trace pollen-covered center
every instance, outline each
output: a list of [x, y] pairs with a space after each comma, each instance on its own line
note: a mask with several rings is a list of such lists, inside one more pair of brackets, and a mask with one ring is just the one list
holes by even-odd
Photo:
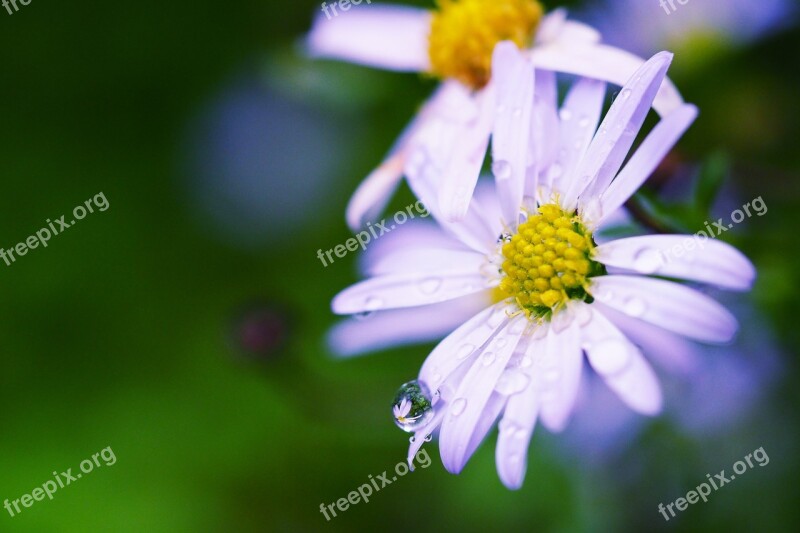
[[429, 51], [432, 73], [441, 78], [454, 78], [475, 89], [481, 88], [488, 83], [491, 72], [491, 61], [495, 44], [509, 39], [522, 48], [530, 44], [543, 14], [542, 6], [536, 0], [438, 0], [439, 11], [434, 12], [429, 43]]
[[604, 267], [591, 259], [595, 244], [592, 236], [576, 213], [568, 213], [554, 203], [539, 207], [538, 214], [533, 215], [520, 225], [516, 234], [505, 238], [502, 247], [503, 264], [502, 271], [503, 277], [497, 290], [497, 296], [504, 298], [512, 297], [529, 318], [547, 318], [570, 299], [591, 301], [586, 289], [590, 277], [605, 274]]

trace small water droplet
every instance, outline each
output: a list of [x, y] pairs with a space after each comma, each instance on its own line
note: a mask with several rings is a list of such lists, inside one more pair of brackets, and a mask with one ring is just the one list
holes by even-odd
[[464, 412], [466, 408], [467, 404], [467, 400], [463, 398], [458, 398], [460, 399], [455, 400], [452, 405], [449, 413], [453, 416], [458, 416]]
[[430, 442], [433, 438], [432, 434], [430, 434], [426, 436], [424, 440], [426, 441], [424, 442]]
[[591, 344], [585, 348], [589, 353], [591, 362], [593, 367], [599, 374], [608, 376], [617, 374], [623, 370], [630, 364], [632, 357], [629, 347], [625, 342], [615, 339], [606, 339]]
[[484, 366], [488, 366], [492, 365], [495, 361], [496, 359], [496, 355], [492, 352], [487, 352], [483, 354], [482, 359], [482, 363]]
[[377, 297], [371, 296], [366, 299], [364, 303], [364, 309], [367, 313], [376, 311], [383, 307], [383, 300]]
[[622, 100], [626, 100], [630, 98], [631, 94], [631, 90], [629, 89], [625, 89], [621, 92], [620, 97]]
[[498, 380], [495, 389], [498, 393], [508, 396], [522, 392], [530, 384], [530, 377], [526, 374], [517, 370], [506, 370]]
[[532, 358], [528, 356], [526, 356], [521, 359], [520, 364], [520, 368], [528, 368], [532, 366], [533, 362]]
[[504, 337], [500, 336], [495, 339], [495, 344], [496, 348], [502, 348], [506, 346], [508, 342], [508, 340]]
[[504, 160], [498, 160], [493, 162], [492, 167], [492, 171], [496, 178], [502, 180], [510, 178], [512, 174], [512, 168], [509, 162]]
[[573, 115], [572, 111], [568, 109], [564, 108], [562, 108], [559, 113], [560, 119], [564, 122], [570, 121], [572, 119]]
[[412, 445], [414, 443], [416, 439], [415, 440], [415, 436], [411, 436], [409, 440], [409, 441]]
[[643, 316], [647, 310], [647, 306], [646, 302], [642, 299], [637, 297], [629, 297], [624, 301], [623, 306], [624, 312], [632, 317], [639, 318]]
[[394, 398], [392, 411], [394, 416], [395, 422], [400, 428], [407, 432], [413, 432], [422, 427], [430, 421], [434, 414], [430, 395], [425, 384], [417, 380], [405, 383], [401, 386]]
[[652, 274], [658, 271], [665, 263], [665, 256], [661, 250], [650, 248], [643, 248], [634, 254], [634, 269], [639, 272], [648, 274]]
[[433, 277], [421, 280], [418, 285], [419, 290], [424, 294], [431, 295], [437, 292], [442, 285], [442, 279]]
[[465, 344], [460, 347], [456, 353], [456, 359], [461, 360], [465, 359], [474, 352], [476, 346], [471, 344]]
[[579, 127], [584, 128], [588, 127], [590, 123], [590, 121], [589, 117], [584, 115], [579, 121]]

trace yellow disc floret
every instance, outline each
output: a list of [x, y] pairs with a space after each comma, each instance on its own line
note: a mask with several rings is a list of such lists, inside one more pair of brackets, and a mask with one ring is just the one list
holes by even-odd
[[529, 318], [541, 318], [548, 317], [569, 300], [591, 300], [586, 290], [588, 278], [605, 273], [603, 266], [591, 259], [595, 245], [592, 236], [576, 213], [567, 213], [556, 203], [539, 206], [538, 214], [533, 215], [520, 225], [516, 234], [502, 239], [502, 278], [494, 296], [512, 297]]
[[475, 89], [481, 88], [488, 83], [491, 72], [491, 60], [495, 44], [509, 39], [522, 48], [530, 44], [543, 14], [542, 6], [536, 0], [438, 0], [439, 10], [434, 12], [429, 43], [429, 51], [432, 73], [441, 78], [454, 78]]

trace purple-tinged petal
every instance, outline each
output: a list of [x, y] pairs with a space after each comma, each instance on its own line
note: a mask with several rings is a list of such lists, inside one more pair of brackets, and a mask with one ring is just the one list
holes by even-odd
[[619, 170], [639, 131], [648, 113], [673, 57], [671, 53], [661, 52], [650, 59], [637, 71], [623, 88], [609, 110], [577, 170], [564, 199], [564, 206], [572, 208], [577, 197], [597, 198], [605, 191]]
[[382, 311], [363, 318], [349, 318], [334, 326], [328, 334], [328, 344], [336, 355], [343, 357], [351, 357], [393, 347], [430, 342], [441, 339], [449, 334], [481, 310], [491, 305], [491, 295], [487, 291], [428, 306]]
[[515, 350], [522, 332], [516, 328], [514, 322], [527, 321], [522, 315], [509, 319], [505, 319], [505, 327], [499, 330], [482, 350], [462, 380], [448, 405], [448, 410], [443, 420], [440, 435], [440, 451], [445, 469], [454, 474], [460, 473], [469, 458], [470, 443], [498, 380]]
[[601, 195], [600, 204], [601, 211], [597, 223], [601, 223], [608, 215], [613, 213], [623, 205], [641, 186], [651, 175], [697, 117], [698, 112], [696, 106], [685, 104], [662, 119], [642, 143], [616, 178]]
[[423, 72], [429, 70], [428, 37], [431, 25], [431, 15], [429, 11], [407, 7], [380, 5], [374, 5], [366, 9], [353, 10], [342, 16], [328, 18], [323, 14], [317, 16], [306, 43], [308, 53], [313, 57], [343, 60], [368, 66], [398, 71], [408, 71]]
[[593, 307], [591, 320], [583, 328], [584, 349], [591, 365], [623, 402], [639, 413], [651, 416], [660, 413], [663, 403], [661, 390], [657, 377], [636, 346], [627, 339], [610, 321]]
[[614, 266], [639, 273], [670, 277], [706, 283], [733, 290], [743, 291], [751, 289], [756, 276], [756, 270], [750, 261], [735, 248], [721, 241], [696, 238], [685, 235], [652, 235], [615, 240], [602, 245], [595, 249], [594, 259], [608, 266]]
[[607, 305], [630, 316], [646, 321], [668, 330], [703, 342], [714, 343], [728, 343], [733, 337], [739, 327], [734, 316], [721, 305], [707, 296], [695, 290], [673, 282], [637, 276], [614, 275], [593, 278], [589, 291], [594, 298]]
[[529, 146], [530, 127], [534, 100], [534, 70], [513, 42], [501, 42], [495, 47], [492, 63], [492, 82], [495, 86], [496, 102], [496, 115], [492, 140], [492, 167], [497, 183], [497, 189], [505, 222], [513, 227], [517, 225], [524, 192]]

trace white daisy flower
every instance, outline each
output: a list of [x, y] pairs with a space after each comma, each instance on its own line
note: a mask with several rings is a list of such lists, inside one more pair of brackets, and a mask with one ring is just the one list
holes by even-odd
[[[424, 105], [382, 163], [358, 188], [347, 209], [347, 222], [354, 230], [375, 217], [385, 208], [412, 158], [436, 152], [441, 169], [441, 186], [434, 207], [448, 221], [464, 218], [491, 136], [509, 136], [509, 123], [529, 120], [534, 101], [533, 76], [528, 74], [534, 67], [549, 75], [554, 72], [568, 73], [622, 85], [644, 61], [637, 56], [600, 43], [599, 32], [583, 24], [567, 20], [565, 10], [557, 10], [545, 16], [541, 5], [536, 0], [440, 0], [436, 11], [406, 7], [372, 4], [331, 19], [320, 13], [307, 40], [308, 51], [314, 57], [341, 59], [373, 67], [430, 74], [443, 80], [442, 85]], [[683, 104], [679, 91], [666, 79], [654, 102], [655, 110], [663, 115]], [[498, 56], [495, 46], [506, 40], [523, 51], [524, 65], [517, 64], [512, 53], [506, 50]], [[506, 82], [502, 88], [492, 77], [503, 77]], [[525, 173], [525, 167], [510, 171]]]
[[[690, 247], [682, 235], [642, 236], [611, 241], [598, 246], [594, 235], [650, 175], [698, 115], [695, 107], [685, 103], [661, 120], [622, 166], [666, 74], [672, 55], [663, 51], [644, 64], [626, 84], [598, 128], [606, 89], [604, 83], [582, 78], [571, 89], [558, 113], [555, 89], [549, 92], [534, 115], [555, 114], [555, 155], [550, 165], [537, 165], [522, 177], [508, 171], [506, 161], [494, 161], [496, 193], [480, 186], [464, 220], [456, 223], [437, 218], [438, 227], [407, 231], [404, 247], [384, 246], [367, 267], [373, 277], [339, 293], [331, 305], [337, 314], [375, 313], [374, 317], [338, 330], [333, 342], [350, 349], [379, 346], [378, 337], [420, 339], [453, 326], [454, 317], [463, 322], [435, 348], [423, 365], [416, 384], [406, 384], [394, 404], [401, 413], [406, 397], [422, 423], [407, 427], [415, 433], [409, 453], [411, 459], [427, 437], [438, 429], [441, 455], [446, 469], [458, 474], [498, 418], [500, 432], [496, 452], [498, 473], [508, 488], [519, 488], [524, 478], [527, 448], [537, 419], [552, 432], [565, 428], [579, 387], [585, 353], [592, 368], [630, 409], [651, 416], [661, 411], [662, 399], [659, 381], [638, 347], [619, 330], [618, 316], [706, 343], [729, 343], [738, 328], [736, 320], [724, 307], [694, 288], [661, 278], [674, 278], [736, 290], [750, 289], [756, 273], [750, 261], [726, 243], [707, 240]], [[436, 169], [411, 163], [408, 179], [423, 201], [435, 194]], [[511, 161], [534, 149], [531, 145], [512, 148], [507, 154]], [[465, 308], [447, 316], [446, 306]], [[370, 336], [364, 343], [357, 337], [365, 332]]]

